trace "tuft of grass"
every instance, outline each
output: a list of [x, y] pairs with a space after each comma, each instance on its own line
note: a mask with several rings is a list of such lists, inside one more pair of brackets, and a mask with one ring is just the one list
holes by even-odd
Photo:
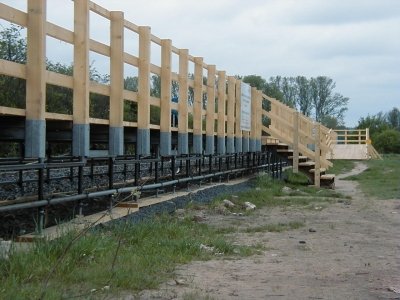
[[306, 225], [302, 222], [297, 222], [293, 221], [293, 222], [286, 223], [270, 224], [266, 224], [254, 227], [249, 227], [244, 229], [243, 231], [247, 233], [266, 232], [281, 232], [291, 230], [298, 229], [305, 226]]
[[[83, 298], [90, 298], [95, 294], [106, 294], [105, 286], [110, 286], [109, 292], [117, 292], [121, 290], [137, 291], [156, 288], [159, 284], [172, 276], [175, 268], [179, 264], [187, 263], [193, 260], [207, 260], [213, 258], [216, 254], [227, 256], [246, 256], [258, 253], [258, 247], [234, 245], [223, 236], [217, 229], [207, 225], [196, 223], [187, 218], [183, 220], [169, 216], [163, 215], [139, 224], [119, 223], [103, 228], [92, 230], [80, 239], [70, 248], [50, 279], [44, 299], [52, 299], [71, 298], [81, 294]], [[0, 260], [0, 290], [3, 299], [38, 299], [41, 295], [44, 282], [51, 269], [76, 233], [71, 233], [55, 241], [37, 241], [30, 252], [16, 252], [12, 254], [9, 260]], [[201, 243], [215, 249], [211, 252], [204, 251], [200, 247]]]
[[369, 168], [359, 175], [347, 177], [346, 180], [354, 180], [358, 182], [362, 190], [367, 196], [371, 196], [378, 199], [400, 199], [400, 154], [392, 154], [390, 155], [384, 155], [382, 160], [373, 160], [365, 161]]
[[332, 173], [336, 175], [343, 174], [350, 171], [354, 168], [354, 164], [355, 162], [351, 160], [333, 160], [333, 167], [329, 168], [329, 173]]

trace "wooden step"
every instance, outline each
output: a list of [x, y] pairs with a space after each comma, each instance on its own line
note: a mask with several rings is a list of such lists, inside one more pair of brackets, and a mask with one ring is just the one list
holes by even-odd
[[293, 150], [291, 149], [277, 149], [277, 152], [280, 153], [293, 153]]
[[[326, 172], [326, 168], [320, 168], [320, 173], [322, 173]], [[315, 173], [315, 168], [311, 169], [308, 171], [311, 173]]]
[[[302, 160], [308, 160], [308, 157], [306, 156], [299, 156], [299, 161]], [[288, 159], [292, 159], [295, 157], [293, 156], [288, 156]]]
[[335, 178], [335, 174], [325, 174], [320, 176], [321, 180], [334, 180]]
[[315, 162], [311, 161], [306, 161], [308, 162], [300, 162], [299, 165], [301, 167], [311, 167], [315, 166]]

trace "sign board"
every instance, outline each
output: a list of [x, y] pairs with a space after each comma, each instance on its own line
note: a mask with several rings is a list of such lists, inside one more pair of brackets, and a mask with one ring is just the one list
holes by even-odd
[[241, 85], [241, 113], [240, 126], [241, 130], [247, 131], [251, 131], [251, 86], [247, 84], [242, 82]]

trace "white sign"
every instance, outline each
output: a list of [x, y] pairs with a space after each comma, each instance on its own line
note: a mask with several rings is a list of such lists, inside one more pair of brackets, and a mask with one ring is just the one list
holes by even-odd
[[240, 126], [241, 130], [247, 131], [251, 131], [251, 86], [247, 84], [242, 82], [241, 85], [241, 113]]

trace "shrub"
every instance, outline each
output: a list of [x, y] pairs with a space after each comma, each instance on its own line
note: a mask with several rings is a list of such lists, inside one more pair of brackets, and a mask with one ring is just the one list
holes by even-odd
[[392, 129], [387, 129], [376, 135], [374, 139], [373, 138], [374, 145], [379, 152], [384, 153], [400, 153], [400, 131], [399, 131]]

